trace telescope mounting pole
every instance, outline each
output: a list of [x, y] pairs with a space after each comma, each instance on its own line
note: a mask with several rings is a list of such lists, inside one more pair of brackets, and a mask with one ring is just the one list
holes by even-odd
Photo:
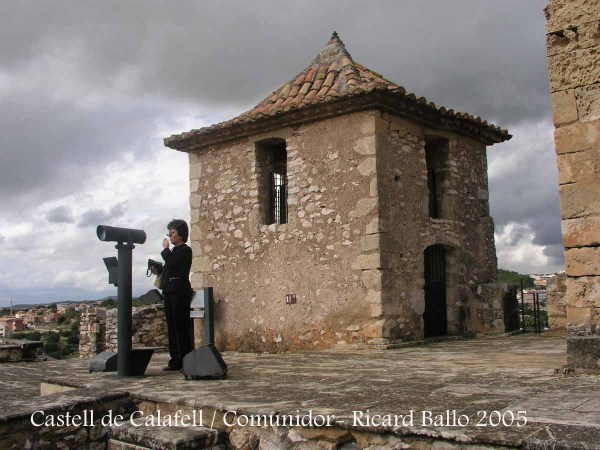
[[136, 247], [129, 242], [125, 243], [120, 242], [115, 247], [118, 251], [118, 300], [117, 304], [118, 324], [117, 370], [118, 376], [127, 376], [131, 375], [132, 371], [130, 354], [132, 349], [132, 250]]

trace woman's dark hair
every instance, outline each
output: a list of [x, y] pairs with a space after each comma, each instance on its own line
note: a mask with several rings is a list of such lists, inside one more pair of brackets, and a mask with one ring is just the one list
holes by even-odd
[[178, 219], [174, 219], [167, 224], [167, 229], [175, 229], [181, 238], [183, 242], [187, 242], [189, 234], [188, 225], [184, 220]]

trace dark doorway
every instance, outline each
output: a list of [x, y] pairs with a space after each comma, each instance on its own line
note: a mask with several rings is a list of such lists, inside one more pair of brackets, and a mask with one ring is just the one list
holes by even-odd
[[424, 327], [424, 334], [425, 338], [439, 336], [443, 336], [447, 334], [447, 316], [446, 293], [446, 252], [443, 246], [439, 245], [434, 245], [427, 248], [424, 253], [425, 296]]

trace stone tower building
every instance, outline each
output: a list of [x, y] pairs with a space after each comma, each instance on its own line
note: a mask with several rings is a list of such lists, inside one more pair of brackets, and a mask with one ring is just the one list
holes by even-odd
[[559, 173], [559, 187], [563, 242], [565, 247], [565, 257], [567, 312], [567, 344], [568, 366], [573, 369], [600, 370], [600, 19], [600, 0], [551, 0], [545, 8], [547, 21], [546, 25], [548, 61], [555, 133], [555, 143]]
[[167, 147], [189, 153], [190, 170], [193, 264], [192, 287], [215, 287], [217, 344], [224, 349], [271, 351], [301, 348], [321, 348], [344, 343], [363, 343], [385, 347], [401, 341], [446, 335], [504, 331], [503, 287], [492, 283], [497, 271], [492, 219], [489, 215], [486, 157], [486, 146], [511, 138], [508, 132], [470, 115], [443, 108], [418, 97], [354, 61], [335, 32], [327, 45], [304, 71], [245, 113], [229, 121], [164, 139]]

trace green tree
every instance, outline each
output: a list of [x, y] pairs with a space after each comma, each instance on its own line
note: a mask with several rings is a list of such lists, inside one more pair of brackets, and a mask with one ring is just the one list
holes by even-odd
[[67, 319], [78, 319], [79, 317], [79, 313], [72, 307], [70, 307], [66, 309], [64, 314]]
[[116, 303], [114, 299], [110, 298], [107, 298], [101, 302], [101, 307], [103, 307], [107, 309], [112, 309], [116, 307]]
[[51, 304], [47, 307], [49, 308], [47, 309], [54, 313], [58, 312], [57, 311], [57, 305], [55, 304]]
[[47, 342], [50, 343], [58, 343], [60, 340], [60, 336], [58, 333], [51, 331], [49, 331], [47, 337]]
[[79, 344], [79, 335], [77, 334], [72, 334], [67, 338], [67, 342], [69, 345], [76, 346]]
[[58, 316], [57, 320], [57, 324], [60, 325], [64, 324], [66, 320], [66, 318], [64, 314], [62, 314]]
[[71, 325], [71, 332], [75, 333], [79, 333], [79, 326], [80, 324], [78, 320], [76, 321], [74, 321]]
[[527, 275], [519, 274], [518, 272], [505, 270], [503, 269], [498, 269], [498, 280], [504, 282], [511, 284], [517, 287], [520, 287], [521, 279], [523, 279], [523, 287], [526, 288], [534, 287], [534, 280]]
[[28, 334], [28, 339], [33, 341], [37, 341], [41, 340], [41, 333], [37, 331], [33, 331]]
[[59, 350], [59, 346], [57, 342], [46, 342], [48, 343], [44, 344], [43, 349], [45, 353], [50, 354], [58, 351]]

